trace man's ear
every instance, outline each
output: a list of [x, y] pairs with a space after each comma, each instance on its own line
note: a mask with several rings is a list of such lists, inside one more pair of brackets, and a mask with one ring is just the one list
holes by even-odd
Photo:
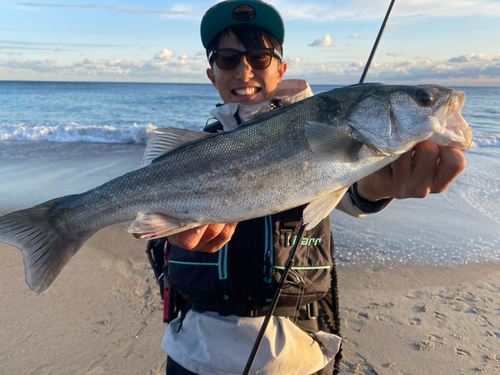
[[287, 69], [287, 63], [285, 62], [281, 62], [278, 68], [279, 75], [278, 76], [278, 82], [279, 84], [282, 80], [285, 73]]
[[206, 70], [207, 76], [210, 80], [216, 89], [218, 89], [215, 77], [213, 70], [214, 69], [208, 68], [207, 67], [207, 72]]

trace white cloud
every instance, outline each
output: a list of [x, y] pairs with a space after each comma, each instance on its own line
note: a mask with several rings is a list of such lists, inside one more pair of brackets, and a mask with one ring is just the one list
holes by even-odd
[[106, 62], [106, 66], [117, 66], [121, 64], [121, 60], [119, 59], [115, 60], [111, 60]]
[[359, 33], [355, 33], [351, 35], [349, 35], [349, 38], [360, 39], [362, 39], [366, 37], [365, 35], [357, 34]]
[[397, 32], [398, 30], [396, 26], [392, 25], [387, 25], [385, 29], [393, 32]]
[[[419, 59], [409, 59], [402, 61], [395, 60], [394, 62], [373, 63], [369, 70], [366, 82], [378, 82], [398, 84], [410, 84], [433, 83], [445, 85], [451, 85], [459, 83], [463, 84], [500, 85], [500, 64], [496, 61], [483, 54], [476, 54], [475, 60], [465, 64], [460, 62], [436, 61], [423, 57]], [[292, 77], [306, 79], [313, 84], [324, 84], [326, 80], [339, 85], [357, 83], [365, 66], [365, 61], [350, 61], [318, 64], [312, 63], [301, 66], [299, 70], [291, 70]]]
[[325, 38], [313, 40], [315, 41], [307, 46], [318, 47], [329, 47], [334, 46], [333, 40], [331, 39], [330, 35], [327, 35], [324, 37]]
[[181, 59], [174, 62], [170, 59], [175, 53], [165, 49], [149, 60], [139, 61], [126, 61], [119, 59], [106, 60], [91, 58], [85, 58], [79, 62], [69, 65], [59, 65], [55, 59], [39, 60], [16, 59], [10, 60], [0, 60], [0, 70], [9, 76], [16, 72], [23, 73], [35, 72], [50, 77], [56, 76], [63, 81], [67, 77], [72, 79], [91, 80], [145, 81], [166, 82], [205, 82], [206, 76], [206, 62], [197, 58], [193, 59], [186, 55], [181, 55]]
[[387, 56], [398, 57], [402, 56], [405, 54], [390, 51], [386, 54]]
[[492, 60], [486, 54], [478, 53], [479, 54], [474, 53], [467, 55], [463, 55], [456, 57], [453, 58], [447, 61], [450, 62], [467, 63], [472, 62], [485, 61]]
[[182, 55], [177, 58], [180, 60], [184, 60], [188, 59], [188, 56], [185, 54]]
[[165, 48], [160, 52], [154, 56], [156, 58], [154, 59], [164, 60], [168, 60], [174, 56], [174, 53], [169, 50]]
[[[43, 79], [56, 77], [60, 80], [97, 80], [176, 82], [193, 82], [206, 83], [206, 61], [193, 57], [185, 56], [185, 58], [172, 60], [151, 59], [139, 61], [126, 61], [119, 59], [108, 60], [91, 58], [85, 58], [74, 64], [63, 65], [53, 59], [35, 60], [16, 58], [5, 60], [0, 59], [0, 70], [7, 76], [27, 76], [34, 73]], [[434, 61], [424, 56], [400, 61], [374, 63], [368, 73], [367, 82], [402, 83], [438, 83], [446, 85], [451, 83], [500, 84], [500, 56], [490, 57], [484, 54], [477, 53], [447, 60]], [[323, 83], [349, 84], [358, 82], [366, 62], [353, 57], [348, 61], [319, 64], [302, 58], [292, 56], [286, 58], [289, 68], [286, 78], [305, 78], [311, 83]]]
[[297, 69], [303, 64], [307, 63], [308, 61], [307, 59], [303, 59], [296, 57], [288, 57], [284, 60], [287, 62], [287, 67], [292, 70]]
[[78, 66], [87, 66], [85, 67], [94, 66], [104, 65], [103, 61], [94, 59], [92, 58], [87, 58]]
[[40, 60], [31, 60], [16, 59], [12, 60], [7, 60], [9, 61], [0, 60], [0, 66], [5, 67], [12, 69], [29, 70], [34, 71], [39, 73], [54, 72], [60, 72], [61, 68], [56, 65], [56, 60], [52, 59]]

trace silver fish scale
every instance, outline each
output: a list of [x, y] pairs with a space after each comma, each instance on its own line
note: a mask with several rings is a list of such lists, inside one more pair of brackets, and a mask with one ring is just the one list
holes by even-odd
[[[341, 164], [325, 155], [318, 155], [311, 150], [304, 131], [308, 122], [318, 122], [334, 125], [349, 133], [354, 132], [346, 122], [364, 97], [370, 97], [376, 90], [379, 97], [387, 96], [401, 88], [374, 84], [353, 87], [324, 93], [272, 112], [248, 123], [232, 132], [219, 135], [181, 147], [154, 161], [151, 165], [129, 173], [92, 190], [62, 202], [57, 209], [72, 208], [72, 216], [63, 218], [69, 231], [83, 231], [133, 219], [138, 212], [164, 214], [183, 224], [194, 222], [200, 224], [239, 221], [280, 211], [307, 203], [335, 189], [351, 184], [371, 171], [379, 169], [382, 158], [366, 147], [361, 150], [359, 160], [355, 163]], [[392, 158], [386, 160], [384, 165], [390, 162]]]

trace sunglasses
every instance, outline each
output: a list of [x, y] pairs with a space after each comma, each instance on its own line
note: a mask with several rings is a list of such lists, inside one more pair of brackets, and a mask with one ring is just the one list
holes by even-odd
[[279, 52], [272, 48], [263, 48], [241, 51], [230, 48], [222, 48], [210, 52], [209, 57], [209, 61], [214, 60], [220, 70], [231, 70], [237, 68], [242, 56], [245, 56], [248, 63], [253, 69], [265, 69], [269, 67], [271, 63], [273, 55], [276, 55], [281, 62], [282, 57]]

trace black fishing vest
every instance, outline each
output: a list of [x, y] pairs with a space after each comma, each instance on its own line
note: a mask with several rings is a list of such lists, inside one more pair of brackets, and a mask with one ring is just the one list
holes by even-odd
[[[304, 206], [294, 209], [260, 218], [239, 222], [231, 240], [216, 253], [191, 252], [174, 246], [170, 247], [168, 271], [168, 281], [174, 291], [199, 310], [218, 311], [223, 315], [253, 316], [251, 311], [266, 308], [271, 302], [298, 232]], [[278, 303], [277, 307], [292, 307], [306, 305], [323, 298], [330, 288], [330, 271], [333, 263], [330, 245], [330, 221], [328, 216], [313, 229], [304, 233], [297, 250], [294, 264]]]

